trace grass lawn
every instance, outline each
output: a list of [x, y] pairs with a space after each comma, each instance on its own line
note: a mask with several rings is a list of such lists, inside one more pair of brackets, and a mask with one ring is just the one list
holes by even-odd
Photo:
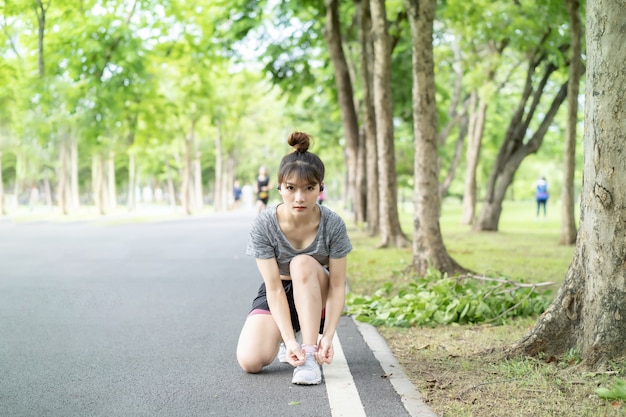
[[[425, 400], [438, 415], [452, 417], [581, 416], [626, 416], [626, 403], [601, 399], [594, 393], [597, 387], [609, 387], [618, 378], [625, 379], [626, 363], [615, 363], [611, 373], [590, 373], [578, 368], [577, 352], [573, 351], [550, 363], [537, 358], [503, 359], [501, 354], [504, 348], [522, 337], [533, 325], [537, 317], [514, 320], [502, 326], [480, 325], [399, 328], [379, 327], [381, 333], [415, 385], [423, 395]], [[534, 202], [508, 202], [504, 206], [498, 232], [472, 232], [469, 226], [460, 225], [461, 209], [460, 203], [448, 201], [444, 204], [440, 223], [446, 248], [454, 259], [477, 274], [498, 275], [509, 279], [537, 283], [550, 281], [553, 296], [565, 277], [574, 252], [574, 246], [559, 246], [560, 210], [555, 201], [548, 208], [548, 219], [536, 219]], [[402, 273], [412, 260], [412, 249], [375, 249], [379, 238], [371, 238], [356, 229], [350, 229], [354, 251], [349, 255], [348, 274], [352, 293], [370, 295], [390, 281], [399, 288], [413, 278]], [[411, 214], [409, 208], [401, 212], [403, 228], [408, 238], [412, 239]]]

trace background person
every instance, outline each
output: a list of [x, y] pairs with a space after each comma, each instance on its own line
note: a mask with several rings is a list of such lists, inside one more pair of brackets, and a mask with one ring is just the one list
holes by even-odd
[[547, 215], [547, 201], [549, 197], [548, 189], [548, 185], [545, 177], [540, 177], [536, 184], [536, 193], [535, 191], [537, 206], [537, 210], [536, 215], [538, 219], [540, 216], [540, 210], [542, 206], [543, 208], [544, 219]]
[[267, 170], [263, 165], [259, 169], [255, 184], [255, 191], [257, 195], [257, 212], [259, 213], [266, 209], [269, 199], [269, 192], [271, 184], [269, 176], [267, 174]]

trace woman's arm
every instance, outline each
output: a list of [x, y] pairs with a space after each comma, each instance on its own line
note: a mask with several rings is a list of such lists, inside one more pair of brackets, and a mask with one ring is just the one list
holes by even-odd
[[276, 260], [272, 258], [270, 259], [256, 259], [257, 266], [263, 278], [265, 284], [268, 304], [271, 310], [272, 316], [278, 327], [282, 337], [285, 342], [296, 340], [291, 319], [290, 311]]

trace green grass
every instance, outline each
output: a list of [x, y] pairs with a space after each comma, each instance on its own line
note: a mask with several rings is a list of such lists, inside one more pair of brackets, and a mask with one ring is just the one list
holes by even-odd
[[[553, 290], [558, 289], [570, 265], [575, 247], [559, 245], [560, 229], [560, 214], [555, 207], [549, 207], [548, 220], [536, 220], [534, 202], [509, 202], [504, 205], [498, 232], [473, 232], [470, 226], [460, 224], [461, 214], [461, 205], [455, 202], [446, 202], [443, 207], [440, 222], [444, 244], [449, 254], [461, 265], [478, 274], [492, 275], [496, 274], [512, 279], [535, 283], [549, 281], [555, 284], [549, 288]], [[372, 294], [385, 283], [391, 281], [400, 285], [411, 279], [400, 274], [412, 263], [412, 247], [405, 248], [376, 249], [379, 237], [369, 237], [362, 231], [351, 229], [350, 234], [354, 249], [348, 259], [348, 275], [352, 291], [363, 294]], [[401, 220], [404, 233], [412, 240], [411, 213], [402, 211]]]

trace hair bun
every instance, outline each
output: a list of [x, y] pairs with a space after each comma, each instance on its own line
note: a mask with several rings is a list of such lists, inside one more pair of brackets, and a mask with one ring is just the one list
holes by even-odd
[[290, 134], [288, 140], [288, 144], [295, 149], [295, 152], [303, 153], [308, 151], [310, 143], [311, 136], [303, 132], [295, 131]]

